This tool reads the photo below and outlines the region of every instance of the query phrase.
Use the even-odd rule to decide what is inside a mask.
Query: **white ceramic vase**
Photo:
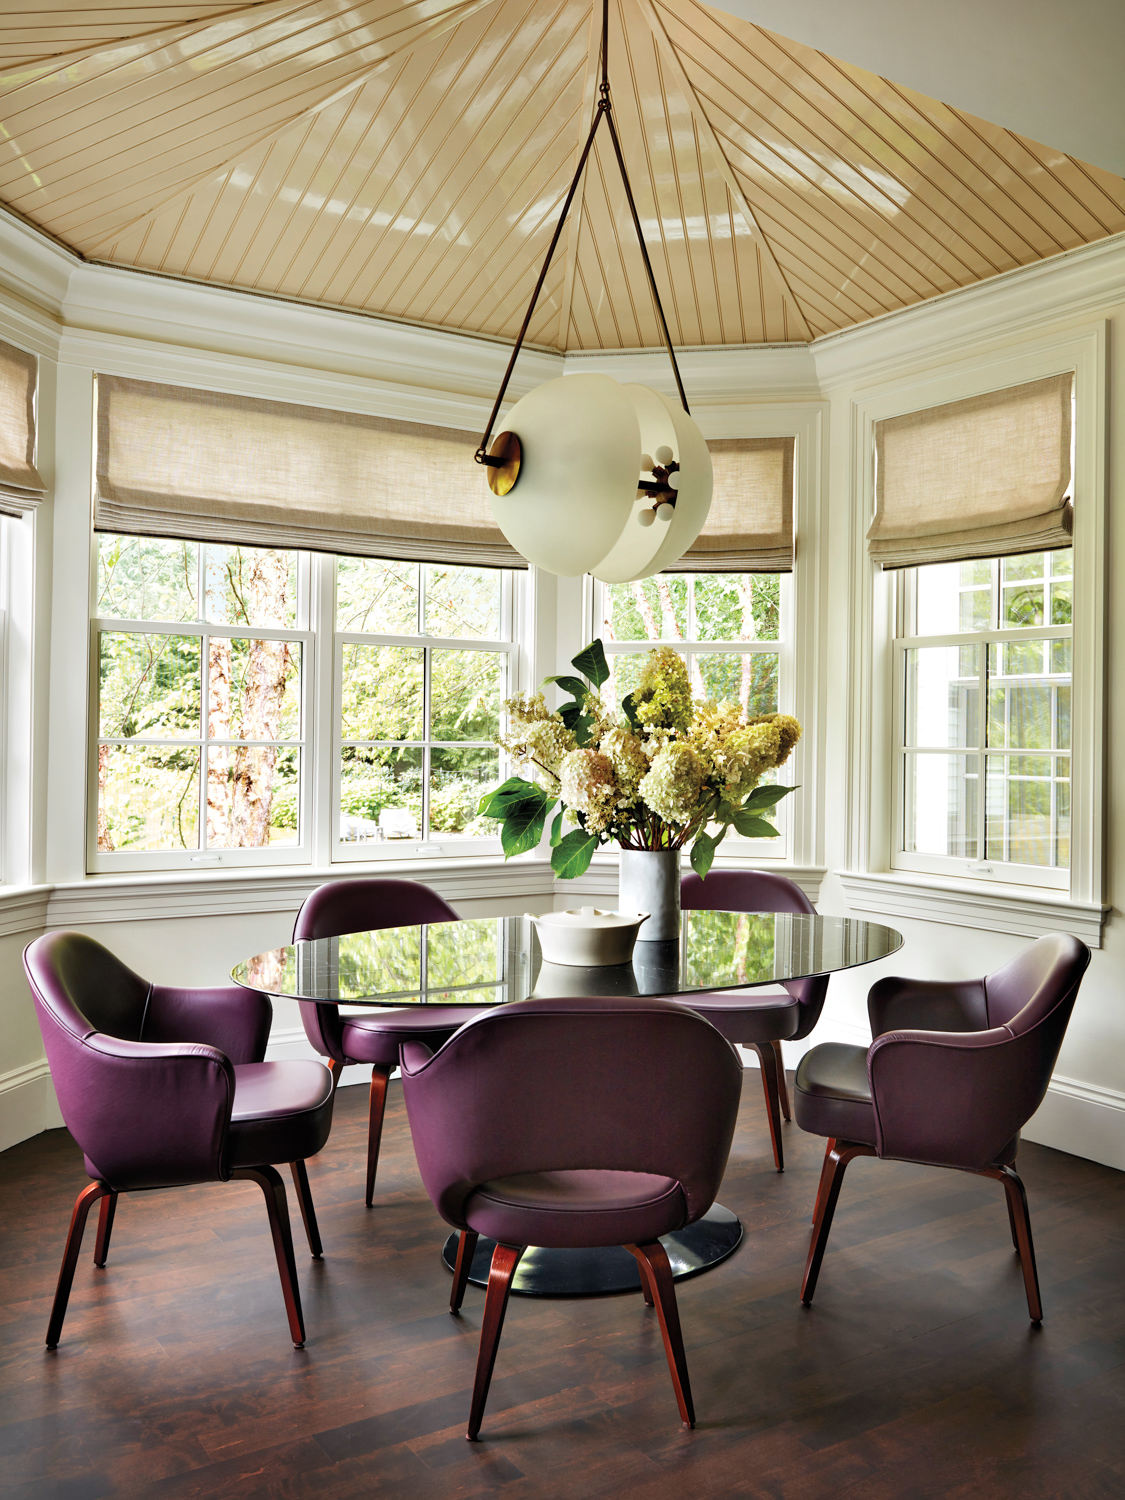
[[[620,853],[619,896],[619,912],[647,912],[651,915],[639,933],[641,942],[678,940],[680,933],[680,850],[662,850],[652,851],[623,849]]]

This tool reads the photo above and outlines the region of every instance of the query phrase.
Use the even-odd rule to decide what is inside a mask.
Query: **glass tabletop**
[[[537,998],[691,995],[702,991],[762,985],[835,972],[885,958],[902,946],[902,935],[886,926],[853,918],[785,913],[751,913],[696,910],[683,912],[680,942],[637,942],[632,963],[588,968],[544,962],[533,925],[528,917],[493,917],[392,928],[302,942],[261,953],[234,967],[231,977],[239,984],[274,996],[353,1006],[402,1006],[431,1004],[472,1007]]]

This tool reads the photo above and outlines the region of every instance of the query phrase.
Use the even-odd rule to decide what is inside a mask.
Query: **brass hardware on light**
[[[498,496],[507,495],[515,486],[519,476],[522,453],[520,440],[515,433],[506,431],[498,435],[490,451],[483,459],[487,472],[487,479],[490,490]]]

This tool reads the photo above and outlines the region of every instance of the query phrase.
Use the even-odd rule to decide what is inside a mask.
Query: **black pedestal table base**
[[[639,1272],[634,1257],[622,1246],[587,1249],[551,1249],[530,1246],[521,1260],[512,1283],[512,1292],[530,1296],[587,1296],[640,1290]],[[682,1280],[713,1268],[732,1254],[742,1240],[743,1228],[736,1215],[716,1203],[702,1219],[682,1230],[662,1237],[675,1280]],[[477,1287],[486,1287],[495,1242],[482,1236],[478,1241],[468,1280]],[[451,1233],[442,1251],[444,1262],[451,1273],[455,1265],[459,1235]]]

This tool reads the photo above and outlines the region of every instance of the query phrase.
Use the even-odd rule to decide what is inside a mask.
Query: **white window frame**
[[[332,716],[331,721],[331,787],[328,829],[331,848],[327,857],[334,863],[376,862],[418,857],[501,855],[502,851],[498,825],[495,838],[428,834],[429,778],[423,769],[423,835],[417,840],[397,839],[371,843],[345,843],[338,838],[341,814],[340,797],[342,690],[342,663],[344,647],[349,644],[422,648],[426,651],[423,740],[413,743],[424,749],[423,768],[428,764],[427,751],[433,748],[472,748],[462,742],[434,742],[430,738],[429,652],[433,649],[475,649],[507,656],[506,682],[500,696],[506,699],[519,691],[521,650],[517,635],[521,570],[503,569],[501,593],[501,638],[493,640],[336,631],[335,556],[324,559],[331,566],[323,582],[321,597],[329,602],[326,639],[331,641]],[[507,756],[499,750],[499,782],[509,774]],[[419,610],[424,611],[425,564],[421,566]]]
[[[706,439],[790,437],[794,438],[794,571],[781,575],[780,643],[761,642],[761,650],[780,649],[778,711],[793,714],[802,724],[802,737],[782,773],[782,779],[799,789],[775,808],[780,835],[778,840],[724,840],[716,854],[716,868],[772,867],[801,878],[814,893],[824,872],[824,805],[826,762],[822,728],[821,674],[826,648],[824,603],[827,594],[829,561],[821,527],[827,485],[824,431],[827,403],[818,401],[787,404],[715,404],[700,408],[695,414]],[[587,600],[586,619],[590,632],[600,633],[601,602],[596,581]],[[613,648],[646,651],[662,644],[678,648],[685,642],[613,642]],[[755,643],[706,642],[688,648],[726,653]]]
[[[1005,879],[1009,866],[964,871],[955,881],[938,875],[900,871],[893,866],[895,779],[895,585],[892,570],[882,571],[867,554],[866,533],[875,509],[875,423],[885,419],[1071,370],[1075,381],[1074,489],[1075,498],[1071,798],[1071,867],[1068,891],[1042,892],[1054,911],[1065,905],[1082,921],[1094,921],[1103,901],[1103,850],[1104,628],[1106,619],[1105,450],[1107,379],[1107,324],[1102,320],[1043,334],[1038,338],[953,359],[940,371],[906,372],[851,401],[852,547],[848,612],[857,625],[850,652],[851,691],[848,698],[846,868],[839,873],[852,905],[858,909],[901,910],[939,920],[948,906],[950,920],[1008,931],[1033,931],[1038,914],[1010,921],[1009,902],[1029,896],[1028,888]]]
[[[980,818],[986,817],[988,755],[992,753],[984,743],[989,714],[987,665],[991,646],[1009,643],[1073,638],[1073,625],[997,628],[942,635],[920,635],[907,633],[916,607],[917,569],[895,570],[896,599],[895,604],[896,623],[893,704],[895,786],[892,813],[891,866],[895,869],[938,874],[956,878],[964,874],[1015,884],[1070,892],[1070,868],[1021,865],[985,857],[982,823],[978,859],[907,852],[905,842],[909,755],[928,752],[906,746],[908,652],[913,649],[971,646],[980,648],[979,687],[979,746],[930,751],[939,754],[977,754]],[[1024,755],[1054,755],[1062,752],[1028,751]]]
[[[296,552],[297,589],[296,627],[290,628],[225,625],[200,618],[182,622],[136,620],[93,616],[89,626],[89,703],[86,771],[87,775],[86,866],[88,874],[252,866],[298,866],[312,863],[317,812],[313,797],[319,721],[315,709],[316,652],[312,622],[317,616],[315,596],[318,582],[309,553]],[[200,846],[194,850],[116,850],[108,853],[97,849],[99,710],[100,664],[99,638],[103,632],[198,636],[203,666],[200,740],[183,739],[183,745],[200,745]],[[300,735],[293,741],[277,742],[300,751],[298,840],[261,848],[207,848],[205,806],[208,744],[255,744],[247,741],[211,741],[207,736],[206,666],[208,659],[207,642],[211,638],[284,640],[301,644]],[[97,600],[98,536],[94,533],[90,549],[91,599]],[[169,737],[135,737],[127,742],[139,745],[181,743]],[[205,595],[202,591],[206,544],[200,541],[198,557],[200,609]]]

